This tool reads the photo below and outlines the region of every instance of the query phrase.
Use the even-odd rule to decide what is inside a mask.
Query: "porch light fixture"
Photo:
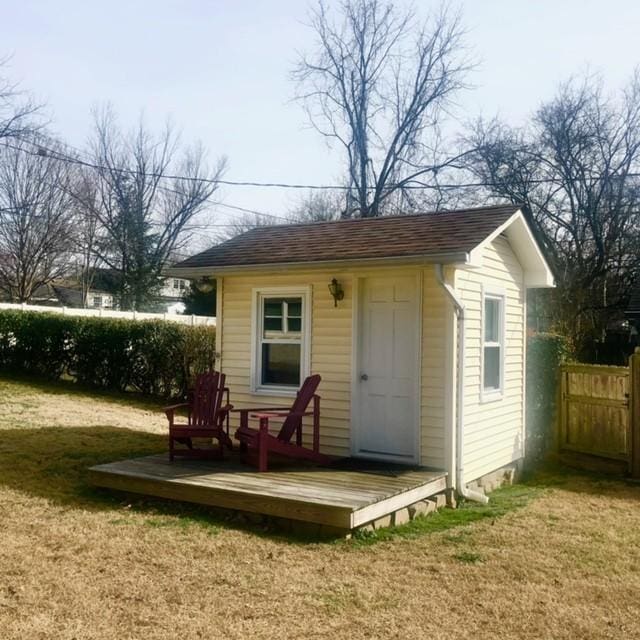
[[[210,278],[206,277],[202,277],[195,282],[195,286],[197,290],[203,293],[210,293],[214,288],[214,283]]]
[[[330,293],[334,300],[334,307],[337,307],[337,302],[344,299],[344,291],[341,284],[337,280],[336,278],[333,278],[331,282],[328,286]]]

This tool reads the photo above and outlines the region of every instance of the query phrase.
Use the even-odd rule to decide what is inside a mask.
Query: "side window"
[[[483,341],[482,350],[483,366],[482,377],[482,388],[484,396],[501,395],[503,387],[504,349],[504,296],[485,294],[483,300],[482,337]]]

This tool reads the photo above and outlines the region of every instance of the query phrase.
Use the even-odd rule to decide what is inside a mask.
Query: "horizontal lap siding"
[[[253,274],[225,277],[223,282],[221,367],[226,372],[234,406],[288,406],[294,400],[289,397],[250,394],[252,292],[254,288],[269,287],[311,287],[311,315],[312,327],[310,372],[321,374],[322,380],[319,390],[321,398],[321,447],[324,452],[334,455],[350,455],[351,351],[352,315],[352,276],[333,272],[315,272],[293,271],[289,273]],[[336,276],[345,290],[345,298],[335,307],[327,285]]]
[[[484,250],[482,267],[477,269],[459,269],[456,275],[456,287],[464,302],[466,318],[464,385],[465,411],[465,431],[464,452],[465,482],[468,482],[520,458],[523,454],[524,425],[523,420],[525,291],[522,268],[506,239],[499,237]],[[481,364],[482,286],[503,290],[505,294],[506,313],[505,318],[504,394],[501,399],[482,403],[480,389],[482,377]]]
[[[446,390],[445,379],[445,365],[447,353],[447,342],[449,338],[447,326],[447,300],[442,289],[438,284],[432,267],[428,267],[423,271],[422,323],[421,409],[421,464],[438,468],[446,468],[445,399]]]
[[[311,357],[311,371],[322,375],[321,390],[321,446],[323,451],[335,455],[350,455],[350,437],[353,287],[354,278],[363,275],[392,275],[393,270],[380,268],[362,273],[354,269],[341,272],[292,271],[228,276],[223,279],[221,365],[227,377],[235,407],[276,405],[285,406],[291,402],[291,398],[250,394],[252,292],[253,288],[287,286],[311,286],[312,326]],[[445,359],[449,335],[446,322],[447,301],[436,281],[433,268],[423,268],[421,391],[420,406],[420,463],[426,465],[441,468],[445,467]],[[345,290],[345,298],[335,308],[327,286],[333,277],[338,278]]]

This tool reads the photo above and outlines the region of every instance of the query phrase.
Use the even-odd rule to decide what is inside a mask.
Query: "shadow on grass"
[[[91,388],[69,380],[45,380],[23,375],[1,373],[0,378],[0,388],[6,393],[12,393],[18,396],[25,394],[30,394],[34,391],[52,395],[67,395],[79,398],[95,399],[122,407],[133,407],[150,410],[157,410],[168,404],[167,401],[133,391],[127,393],[122,392]]]
[[[166,451],[166,437],[129,429],[106,426],[80,428],[48,427],[33,429],[7,429],[0,431],[0,485],[29,495],[46,499],[61,506],[86,510],[120,511],[123,517],[115,517],[111,524],[118,525],[134,524],[126,514],[137,513],[150,517],[136,524],[152,527],[171,527],[183,529],[196,524],[214,534],[225,527],[244,528],[241,523],[232,522],[232,514],[204,507],[93,487],[88,483],[88,468],[94,465],[124,459],[156,454]]]
[[[46,427],[31,429],[3,429],[0,433],[0,486],[4,486],[65,505],[89,508],[111,503],[102,492],[92,489],[87,483],[88,467],[95,465],[121,459],[158,453],[166,449],[166,439],[161,436],[136,430],[104,426],[93,426],[80,428],[62,427]]]
[[[597,496],[609,496],[626,499],[640,500],[640,482],[621,475],[617,476],[606,473],[565,465],[554,459],[542,465],[531,474],[528,482],[537,486],[551,488],[557,487],[572,493],[587,494]]]
[[[117,460],[166,452],[166,437],[136,430],[109,426],[77,427],[46,427],[31,429],[3,429],[0,435],[0,486],[45,499],[62,506],[90,510],[124,510],[149,516],[142,524],[152,527],[173,527],[182,529],[195,524],[213,533],[229,527],[292,543],[327,542],[317,536],[282,532],[276,527],[248,522],[235,512],[92,487],[88,482],[88,467]],[[356,535],[352,542],[356,547],[391,540],[416,538],[436,532],[462,527],[478,521],[494,520],[525,506],[548,490],[559,488],[563,490],[600,495],[611,493],[618,497],[640,498],[640,486],[628,486],[623,482],[558,467],[547,467],[537,472],[523,483],[493,491],[488,506],[466,501],[456,509],[445,509],[402,526]],[[114,518],[114,525],[128,523],[127,518]]]
[[[141,525],[156,528],[164,527],[183,530],[195,525],[214,535],[226,527],[246,531],[256,535],[293,543],[326,542],[327,538],[301,533],[285,532],[277,526],[252,522],[246,515],[235,511],[94,487],[88,482],[88,469],[92,466],[114,461],[167,452],[166,437],[137,430],[107,426],[77,427],[46,427],[31,429],[3,429],[0,433],[0,488],[4,487],[47,500],[60,506],[91,511],[114,511],[114,518],[111,522],[114,526]],[[130,513],[146,516],[143,520],[129,518]]]

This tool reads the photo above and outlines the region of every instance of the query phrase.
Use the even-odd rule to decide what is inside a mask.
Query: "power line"
[[[246,208],[236,205],[232,205],[222,202],[220,202],[216,205],[226,208],[243,212],[251,214],[258,216],[262,216],[271,218],[280,219],[289,222],[299,222],[295,219],[264,212]]]
[[[103,171],[113,171],[133,175],[142,175],[153,178],[159,179],[178,180],[201,183],[230,186],[266,188],[300,189],[317,190],[334,190],[349,191],[353,188],[345,185],[321,185],[293,183],[250,181],[237,181],[151,172],[145,172],[127,168],[110,167],[68,156],[42,145],[29,143],[37,147],[37,151],[33,151],[4,142],[2,146],[32,155],[50,157],[64,162],[71,163]],[[443,183],[437,185],[421,184],[413,184],[405,184],[402,188],[411,190],[432,189],[452,189],[490,187],[501,186],[500,182]],[[550,178],[538,178],[529,180],[529,184],[557,184],[558,180]],[[640,177],[640,173],[636,172],[626,173],[626,177]],[[248,212],[260,215],[273,215],[249,210]],[[376,185],[365,188],[370,191],[377,189]],[[395,187],[399,185],[391,185]]]

